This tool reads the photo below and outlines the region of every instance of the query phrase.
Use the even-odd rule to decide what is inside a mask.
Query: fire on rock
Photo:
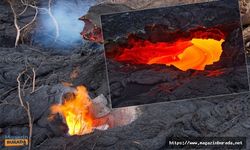
[[[63,99],[61,104],[58,104],[51,106],[51,110],[52,114],[54,114],[59,113],[63,118],[68,128],[68,134],[71,135],[82,135],[90,133],[96,128],[101,129],[106,129],[110,126],[108,122],[108,115],[110,111],[110,109],[106,106],[107,102],[104,96],[102,95],[98,97],[93,100],[90,99],[87,89],[83,86],[78,86],[74,92],[72,93],[66,93]]]

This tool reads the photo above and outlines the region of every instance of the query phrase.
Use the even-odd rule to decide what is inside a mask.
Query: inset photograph
[[[102,15],[101,19],[104,43],[107,69],[111,94],[112,107],[122,107],[180,100],[236,93],[249,91],[249,88],[245,54],[240,15],[239,4],[237,0],[222,0],[210,2],[167,7],[124,12],[120,13]]]

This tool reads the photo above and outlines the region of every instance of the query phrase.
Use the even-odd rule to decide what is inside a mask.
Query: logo
[[[4,136],[3,139],[2,143],[4,147],[16,147],[27,146],[29,145],[29,141],[27,136]]]
[[[4,146],[7,147],[14,147],[23,146],[27,146],[28,144],[28,139],[5,139],[4,142]]]

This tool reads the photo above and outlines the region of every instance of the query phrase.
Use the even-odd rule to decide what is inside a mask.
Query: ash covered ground
[[[60,101],[61,92],[65,89],[63,85],[85,85],[88,89],[92,98],[102,94],[108,95],[107,82],[106,82],[104,61],[102,51],[103,47],[97,43],[87,41],[83,44],[76,46],[69,51],[60,51],[60,48],[44,48],[40,45],[29,45],[30,38],[24,38],[24,43],[15,48],[16,31],[13,22],[13,14],[7,2],[1,0],[0,5],[0,44],[0,55],[1,59],[0,66],[0,135],[29,135],[29,122],[27,114],[25,110],[20,104],[18,94],[18,84],[17,79],[19,74],[26,70],[25,74],[21,79],[23,100],[29,102],[30,110],[33,122],[32,143],[32,149],[43,150],[80,149],[154,149],[165,149],[166,141],[166,137],[171,136],[202,136],[219,137],[224,136],[228,137],[233,136],[237,136],[248,137],[247,143],[249,143],[250,132],[250,96],[248,92],[229,96],[223,96],[165,103],[141,106],[140,109],[143,113],[136,121],[129,125],[115,128],[104,131],[96,131],[92,134],[81,136],[66,136],[62,131],[62,127],[60,122],[52,122],[48,120],[49,109],[51,105]],[[124,9],[132,9],[149,8],[166,5],[173,5],[184,3],[183,1],[165,2],[160,0],[150,1],[137,3],[132,1],[112,1],[112,3],[119,3],[113,11],[119,11],[119,8]],[[245,48],[248,54],[250,43],[250,20],[248,15],[250,10],[250,1],[240,1],[243,26],[243,34],[245,42]],[[93,9],[87,16],[98,24],[95,16],[100,14],[99,9]],[[25,17],[19,18],[23,24],[34,15],[34,11],[28,11]],[[115,7],[108,1],[102,2],[101,5],[95,7],[100,8]],[[33,91],[32,81],[28,79],[34,76],[33,67],[36,73],[36,79],[35,90]],[[139,83],[148,84],[146,80],[142,80],[139,78],[133,78],[133,73],[128,77]],[[117,83],[113,92],[121,90],[125,87],[123,83]],[[165,77],[159,76],[155,76],[154,83],[160,81]],[[28,149],[27,147],[13,148],[0,147],[3,149]],[[249,144],[248,144],[246,149],[250,149]],[[144,72],[134,72],[139,74]],[[241,82],[236,79],[235,82]]]

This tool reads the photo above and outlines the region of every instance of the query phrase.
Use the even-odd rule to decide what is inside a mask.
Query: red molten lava
[[[120,62],[124,62],[132,64],[145,64],[149,65],[156,64],[163,64],[167,66],[173,65],[183,71],[190,69],[199,70],[204,70],[206,65],[211,65],[215,62],[218,62],[222,53],[222,43],[224,42],[224,38],[222,34],[217,35],[217,34],[211,32],[201,31],[196,31],[188,38],[180,38],[173,42],[152,42],[148,40],[144,40],[137,38],[132,37],[134,36],[129,36],[127,46],[123,47],[122,46],[118,47],[115,53],[108,53],[107,55],[111,57],[115,60]]]
[[[78,18],[83,21],[84,21],[84,25],[85,23],[83,31],[80,34],[82,35],[83,39],[88,40],[93,42],[102,43],[103,41],[101,28],[96,25],[91,21],[90,20],[85,18],[86,17],[80,17],[82,18]]]

